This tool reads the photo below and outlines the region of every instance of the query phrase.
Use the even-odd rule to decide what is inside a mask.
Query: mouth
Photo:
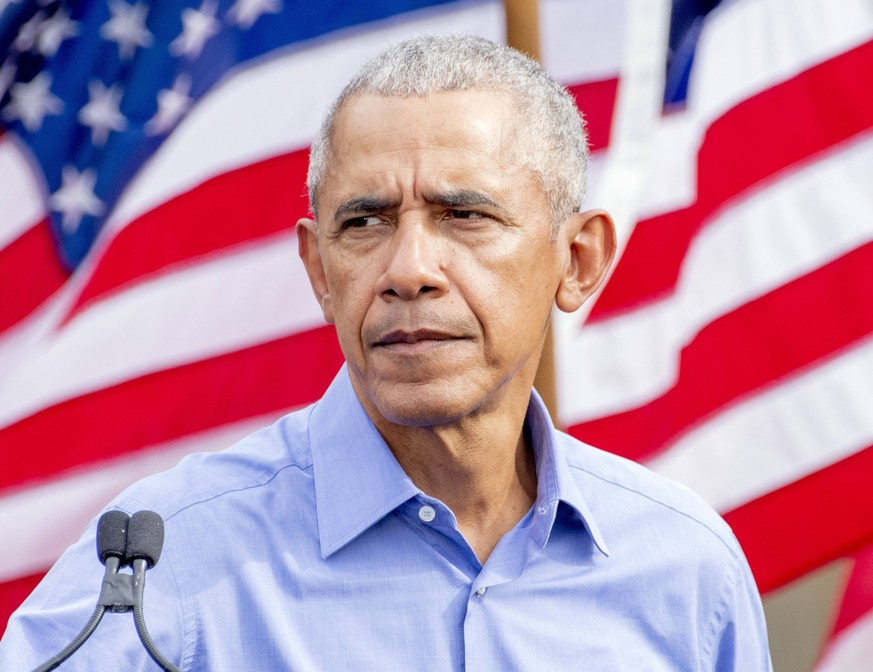
[[[441,331],[428,329],[418,329],[414,330],[394,330],[379,337],[374,343],[374,347],[400,351],[416,352],[453,343],[461,338],[457,335]]]
[[[415,345],[427,343],[442,343],[457,340],[457,336],[442,331],[438,331],[430,329],[416,329],[412,331],[408,331],[401,329],[397,329],[382,336],[373,344],[377,347],[385,347],[411,345]]]

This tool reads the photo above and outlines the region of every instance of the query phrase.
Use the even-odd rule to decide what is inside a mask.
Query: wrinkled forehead
[[[387,128],[398,133],[412,129],[419,135],[479,133],[482,138],[487,136],[511,146],[519,143],[521,130],[519,110],[513,95],[505,92],[473,89],[431,93],[423,96],[402,96],[363,92],[348,97],[337,110],[329,137],[334,146],[356,136]],[[404,137],[410,137],[410,133],[404,133]]]

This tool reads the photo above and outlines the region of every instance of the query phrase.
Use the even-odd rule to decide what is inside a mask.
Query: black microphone
[[[136,560],[144,560],[149,569],[156,565],[160,557],[164,541],[164,524],[160,515],[152,511],[143,510],[134,513],[130,520],[129,528],[126,538],[125,557],[127,562],[132,564]]]
[[[125,560],[131,564],[133,569],[133,608],[135,625],[139,636],[146,650],[155,662],[167,672],[180,672],[157,648],[147,631],[143,611],[143,596],[146,571],[156,565],[160,557],[164,539],[164,524],[162,519],[157,513],[150,511],[137,511],[130,519],[125,556]]]
[[[127,545],[128,523],[131,517],[123,511],[117,510],[111,510],[103,514],[98,521],[96,536],[97,553],[101,562],[105,565],[110,558],[116,558],[122,561],[125,556]]]
[[[97,551],[99,559],[106,567],[100,595],[97,604],[118,613],[129,611],[133,605],[133,593],[128,574],[118,574],[118,569],[126,564],[125,557],[130,516],[125,511],[113,510],[105,513],[98,522],[97,535]]]
[[[77,651],[93,633],[104,615],[107,605],[103,598],[105,593],[114,591],[107,585],[117,583],[114,579],[125,557],[127,542],[127,528],[130,517],[123,511],[114,510],[104,513],[98,521],[97,530],[97,551],[99,559],[106,566],[101,596],[90,619],[80,633],[58,654],[35,669],[34,672],[47,672],[56,668]],[[130,594],[130,604],[132,604],[132,591],[128,590]]]

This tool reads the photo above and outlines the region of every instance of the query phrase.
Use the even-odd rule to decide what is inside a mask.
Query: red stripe
[[[60,403],[0,430],[0,460],[4,465],[0,478],[0,488],[19,487],[28,481],[52,476],[62,471],[247,418],[312,402],[321,396],[343,361],[333,327],[321,327],[221,356],[154,373]]]
[[[779,173],[873,127],[873,86],[860,86],[859,75],[873,71],[873,41],[863,45],[810,69],[739,104],[713,123],[706,134],[697,159],[697,200],[691,207],[638,222],[610,281],[592,310],[589,321],[596,321],[669,295],[674,289],[683,260],[691,242],[711,217],[730,200]]]
[[[9,617],[32,591],[43,577],[45,573],[40,573],[30,576],[23,577],[10,581],[0,583],[0,621],[3,625],[2,631],[5,632],[8,622]]]
[[[308,160],[308,148],[272,158],[217,176],[170,200],[133,221],[120,231],[107,248],[96,267],[93,275],[83,289],[69,317],[97,299],[156,273],[214,252],[230,248],[243,242],[293,228],[297,219],[308,214],[308,198],[305,192],[305,182]]]
[[[595,151],[606,148],[609,144],[610,135],[618,85],[618,78],[570,85],[566,87],[576,100],[577,105],[584,115],[588,137],[590,150]]]
[[[869,446],[847,458],[791,484],[769,493],[726,514],[725,518],[736,534],[750,563],[759,588],[763,592],[772,591],[838,557],[853,553],[873,542],[873,501],[870,484],[873,479],[873,446]]]
[[[58,256],[47,218],[29,229],[7,246],[0,250],[0,333],[23,319],[47,299],[67,281],[68,275]]]
[[[710,323],[681,352],[679,373],[674,387],[658,398],[642,407],[576,425],[569,432],[587,442],[636,460],[652,457],[684,433],[730,403],[834,354],[873,332],[873,243],[868,243],[836,260],[769,293]]]

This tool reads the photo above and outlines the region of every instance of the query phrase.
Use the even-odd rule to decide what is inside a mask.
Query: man
[[[309,184],[314,219],[298,222],[299,251],[327,321],[334,323],[347,363],[319,404],[288,416],[223,453],[188,457],[177,468],[131,487],[113,505],[124,510],[154,509],[166,519],[166,546],[160,562],[148,575],[145,615],[157,647],[183,670],[730,670],[753,672],[771,669],[759,599],[742,552],[725,524],[693,495],[631,463],[580,444],[555,430],[532,386],[552,307],[575,311],[601,282],[616,249],[612,222],[602,210],[581,213],[586,155],[584,132],[572,99],[534,63],[510,49],[476,38],[419,38],[389,49],[364,67],[335,103],[312,150]],[[0,651],[1,669],[27,669],[56,652],[80,630],[93,607],[101,576],[92,529],[59,562],[13,619]],[[82,669],[153,669],[127,617],[110,615],[74,658]]]

